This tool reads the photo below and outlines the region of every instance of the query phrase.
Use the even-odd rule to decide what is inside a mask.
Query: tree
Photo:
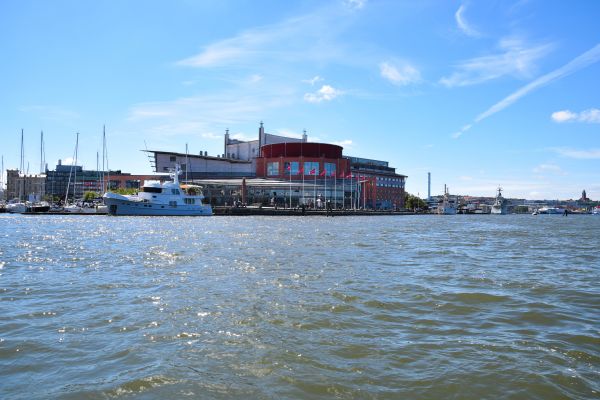
[[[83,200],[86,202],[90,202],[94,200],[97,196],[97,193],[92,191],[85,191],[84,194]]]
[[[405,195],[405,208],[410,210],[423,209],[427,209],[427,206],[426,202],[422,199],[414,195],[407,193]]]

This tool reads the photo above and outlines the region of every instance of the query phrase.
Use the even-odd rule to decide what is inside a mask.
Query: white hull
[[[449,215],[455,215],[457,212],[456,208],[452,206],[447,206],[445,207],[440,207],[438,210],[438,214]]]
[[[147,216],[207,216],[212,215],[212,209],[210,205],[184,205],[180,204],[174,205],[153,203],[131,200],[124,198],[114,198],[107,193],[104,198],[104,202],[108,208],[108,213],[112,215]],[[121,197],[126,196],[115,195]]]
[[[503,215],[508,214],[506,207],[502,207],[492,206],[490,213],[492,214]]]
[[[10,203],[6,205],[6,211],[9,213],[23,213],[27,212],[27,205],[23,203]]]

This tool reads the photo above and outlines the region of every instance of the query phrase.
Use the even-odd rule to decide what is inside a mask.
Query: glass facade
[[[271,162],[267,163],[267,176],[278,176],[279,174],[279,162]]]
[[[291,172],[291,175],[298,175],[299,173],[299,169],[300,163],[296,161],[291,161],[293,162],[285,162],[284,165],[284,174],[288,176]]]
[[[328,177],[335,177],[336,173],[336,164],[334,163],[324,163],[327,178]]]
[[[304,162],[304,175],[311,175],[309,176],[315,175],[319,175],[320,171],[319,162]]]

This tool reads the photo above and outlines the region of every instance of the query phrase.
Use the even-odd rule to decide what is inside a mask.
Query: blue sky
[[[499,184],[507,196],[535,199],[578,198],[584,188],[593,200],[600,197],[600,1],[383,1],[190,1],[23,1],[0,1],[0,150],[6,169],[19,167],[21,128],[25,133],[25,157],[31,172],[39,171],[39,135],[44,130],[47,163],[52,167],[58,159],[68,160],[73,154],[76,132],[80,132],[79,160],[86,168],[95,169],[97,152],[101,152],[102,126],[106,124],[110,168],[136,173],[150,173],[150,166],[142,148],[184,151],[187,142],[190,153],[222,154],[224,130],[228,128],[235,138],[254,139],[261,120],[268,132],[298,136],[306,129],[310,140],[341,144],[348,155],[386,160],[407,178],[407,191],[424,196],[427,191],[427,172],[432,172],[432,194],[440,194],[447,183],[452,194],[493,195]]]

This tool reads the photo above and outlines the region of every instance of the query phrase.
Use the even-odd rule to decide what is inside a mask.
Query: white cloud
[[[23,106],[19,108],[19,111],[29,113],[35,114],[41,118],[49,120],[56,120],[60,121],[69,120],[79,119],[80,115],[76,112],[59,106],[47,105],[33,105],[29,106]]]
[[[410,65],[405,63],[401,65],[394,65],[389,62],[383,62],[379,65],[381,76],[389,81],[394,84],[400,86],[404,86],[412,83],[416,83],[420,81],[421,77],[420,73],[417,69]]]
[[[600,159],[600,149],[594,149],[580,150],[569,148],[554,148],[549,150],[551,150],[564,157],[578,159]]]
[[[254,136],[248,135],[242,132],[238,132],[238,133],[231,134],[230,138],[243,141],[250,141],[257,140],[257,136],[255,134]]]
[[[556,122],[564,122],[572,120],[577,118],[577,114],[567,110],[562,110],[564,111],[559,111],[552,113],[551,118]]]
[[[317,76],[314,77],[310,79],[304,80],[302,80],[302,82],[310,84],[312,86],[318,82],[323,81],[323,80],[324,79],[317,75]]]
[[[362,9],[365,5],[367,2],[367,0],[345,0],[344,3],[348,8],[355,9]]]
[[[352,149],[353,145],[353,141],[348,139],[344,140],[338,141],[333,141],[332,143],[336,145],[340,146],[347,150],[350,149]]]
[[[466,5],[461,5],[455,14],[455,19],[459,28],[465,35],[469,36],[476,37],[480,36],[479,32],[472,28],[467,22],[464,16],[464,13],[466,9]]]
[[[477,123],[508,107],[526,95],[540,87],[544,86],[589,66],[600,60],[600,44],[598,44],[591,49],[575,58],[563,66],[536,79],[505,98],[491,107],[487,110],[476,117],[473,123]],[[460,137],[467,129],[463,128],[462,132],[451,135],[456,138]],[[467,125],[470,128],[473,124]]]
[[[263,78],[262,76],[258,74],[255,74],[251,76],[249,80],[250,83],[257,83],[264,79]]]
[[[548,173],[556,174],[561,175],[566,175],[566,174],[562,169],[560,166],[553,164],[540,164],[533,169],[533,172],[537,174]]]
[[[331,61],[346,63],[353,63],[362,58],[354,52],[347,51],[347,45],[339,39],[342,34],[355,19],[348,17],[344,5],[337,4],[324,6],[311,13],[286,19],[279,22],[246,30],[234,36],[207,44],[199,53],[175,62],[176,66],[199,68],[228,67],[259,67],[263,69],[267,68],[271,65],[276,65],[279,72],[284,64],[288,64],[292,68],[299,63],[314,62],[325,63]]]
[[[280,129],[273,130],[276,135],[293,138],[300,139],[302,138],[302,133],[298,133],[290,129],[284,128]]]
[[[304,96],[304,100],[310,103],[319,103],[323,101],[330,101],[343,94],[343,92],[337,89],[336,89],[329,85],[323,85],[318,91],[311,93],[306,93]]]
[[[499,46],[501,52],[497,54],[473,58],[462,62],[458,64],[454,73],[448,77],[441,78],[439,82],[446,87],[457,87],[478,84],[505,76],[514,76],[520,78],[530,78],[536,70],[536,61],[547,54],[552,49],[552,45],[546,44],[533,47],[526,47],[520,39],[512,38],[508,38],[500,41]]]
[[[591,108],[591,109],[585,110],[579,113],[568,110],[563,110],[552,113],[551,117],[554,121],[559,123],[568,122],[579,122],[596,123],[600,123],[600,109]]]

